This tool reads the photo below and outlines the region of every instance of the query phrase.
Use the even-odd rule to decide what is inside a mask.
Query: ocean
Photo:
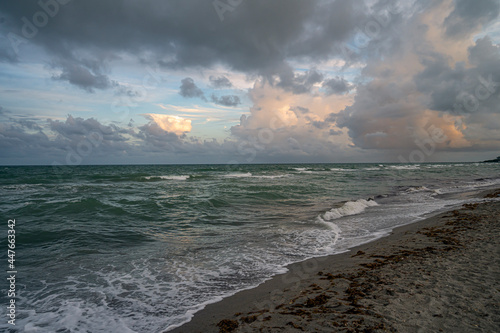
[[[433,214],[474,201],[470,193],[500,185],[500,165],[493,163],[432,163],[428,164],[351,164],[200,165],[79,166],[56,169],[46,166],[0,167],[1,210],[3,221],[0,257],[5,271],[9,270],[7,251],[8,219],[15,219],[16,326],[8,325],[9,284],[7,272],[0,280],[0,332],[159,332],[176,327],[190,320],[193,314],[207,305],[242,290],[257,286],[274,275],[287,271],[285,265],[311,258],[343,252],[351,247],[386,236],[394,227],[415,222]]]

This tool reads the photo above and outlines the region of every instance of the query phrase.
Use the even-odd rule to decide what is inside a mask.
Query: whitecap
[[[230,178],[237,178],[252,177],[252,173],[248,172],[246,173],[231,173],[224,175],[223,176],[223,177]]]
[[[389,166],[390,168],[398,170],[418,170],[420,169],[420,165],[416,164],[417,165],[393,165]]]
[[[158,179],[169,180],[176,180],[181,181],[189,179],[191,177],[188,175],[161,175],[159,176],[146,176],[145,179],[150,180]]]
[[[252,176],[254,178],[271,179],[280,178],[286,177],[291,175],[289,174],[282,174],[280,175],[260,175]]]
[[[318,217],[319,219],[324,221],[324,222],[340,218],[344,216],[354,215],[357,214],[362,213],[365,209],[369,207],[379,205],[373,200],[360,199],[355,201],[348,201],[344,203],[341,207],[331,209],[331,210]]]

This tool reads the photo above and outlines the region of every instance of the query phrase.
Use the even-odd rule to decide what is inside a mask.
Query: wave
[[[161,175],[159,176],[148,176],[144,177],[144,179],[149,180],[160,180],[158,179],[165,180],[176,180],[181,181],[189,179],[192,176],[186,175],[173,175],[165,176]]]
[[[230,178],[237,178],[252,177],[252,173],[248,172],[246,173],[231,173],[223,175],[223,177]]]
[[[312,169],[306,168],[294,168],[292,169],[300,173],[313,173]]]
[[[348,201],[344,203],[341,207],[334,208],[327,212],[322,215],[318,216],[318,219],[323,222],[334,220],[346,216],[353,215],[361,213],[367,208],[373,206],[378,206],[378,203],[371,199],[367,200],[363,199],[360,199],[355,201]]]
[[[418,170],[420,169],[420,165],[418,164],[414,164],[416,165],[392,165],[388,166],[389,168],[399,170]]]
[[[437,169],[448,168],[452,168],[466,166],[468,165],[461,163],[454,163],[452,164],[427,164],[422,166],[423,168],[428,169]]]
[[[327,168],[320,168],[322,167],[316,168],[307,168],[303,167],[297,168],[293,167],[292,170],[298,173],[312,174],[315,173],[323,173],[334,170],[335,169]],[[342,169],[337,169],[340,170]],[[349,169],[344,169],[347,170]]]
[[[436,164],[433,164],[429,165],[425,165],[424,168],[428,169],[432,169],[449,168],[454,166],[456,165],[452,165]]]
[[[356,169],[352,169],[336,168],[331,168],[330,171],[346,172],[352,172],[356,171]]]
[[[273,179],[287,177],[292,175],[288,174],[281,174],[279,175],[261,175],[251,176],[254,178],[269,179]]]
[[[246,178],[269,179],[273,179],[287,177],[292,175],[290,174],[266,175],[254,175],[250,172],[234,172],[231,173],[219,175],[219,177],[230,178]],[[193,175],[180,175],[158,176],[150,176],[144,177],[141,179],[152,180],[193,180],[205,178],[211,178],[215,177],[211,175],[199,174]]]

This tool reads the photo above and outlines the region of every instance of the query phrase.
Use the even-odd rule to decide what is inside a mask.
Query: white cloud
[[[151,120],[159,126],[163,130],[167,132],[171,132],[180,135],[191,131],[192,127],[191,120],[182,118],[183,117],[160,114],[156,114],[151,113],[147,114],[143,114],[144,117]]]

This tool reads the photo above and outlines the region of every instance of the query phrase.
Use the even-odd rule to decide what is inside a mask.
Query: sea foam
[[[346,216],[358,214],[363,212],[367,208],[371,206],[377,206],[378,204],[373,200],[360,199],[355,201],[348,201],[344,203],[341,207],[331,209],[331,210],[323,214],[322,219],[328,221],[340,218]]]
[[[188,175],[167,175],[169,176],[163,175],[159,175],[161,176],[146,176],[145,179],[150,180],[162,179],[163,180],[176,180],[181,181],[189,179],[191,177]]]
[[[248,172],[246,173],[231,173],[223,175],[223,177],[230,178],[237,178],[252,177],[252,173]]]

